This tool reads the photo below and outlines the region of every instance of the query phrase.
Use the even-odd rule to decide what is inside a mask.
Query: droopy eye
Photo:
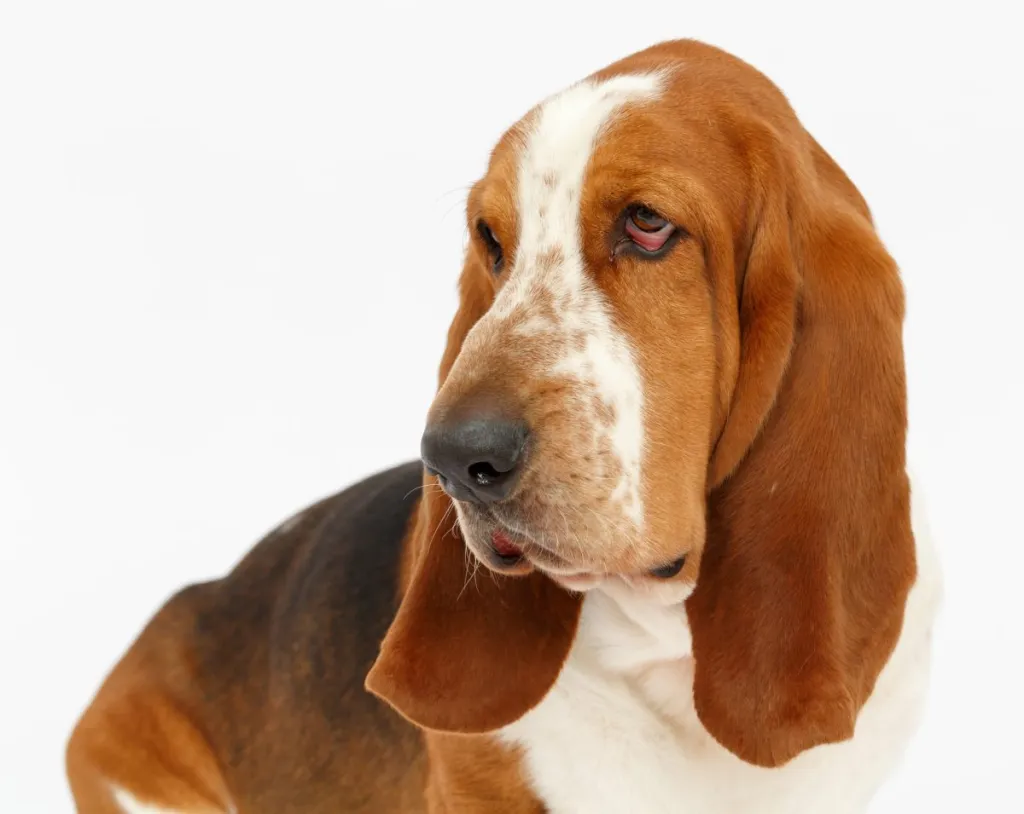
[[[654,577],[662,579],[668,579],[677,575],[682,569],[685,563],[685,555],[673,562],[654,569],[649,573]]]
[[[502,248],[491,229],[484,221],[480,220],[477,225],[477,230],[487,249],[492,259],[492,272],[496,274],[500,272],[503,261],[503,253]]]
[[[644,252],[650,254],[657,254],[666,247],[670,239],[676,232],[676,227],[671,223],[649,208],[642,205],[633,205],[626,210],[626,216],[624,224],[624,230],[627,237],[632,243]]]

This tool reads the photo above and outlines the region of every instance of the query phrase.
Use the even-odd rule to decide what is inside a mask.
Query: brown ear
[[[687,604],[696,664],[694,699],[702,723],[721,744],[749,763],[777,767],[812,746],[851,738],[857,717],[900,634],[905,600],[916,574],[905,463],[906,402],[902,342],[903,294],[896,267],[878,240],[860,196],[832,160],[813,141],[805,164],[795,152],[763,167],[762,189],[766,190],[741,286],[741,367],[731,409],[712,460],[707,537],[697,588]],[[815,184],[799,182],[814,172],[820,174]]]
[[[475,563],[459,537],[452,504],[432,476],[425,476],[423,496],[409,540],[415,564],[398,612],[382,644],[381,651],[366,680],[366,687],[422,728],[452,732],[477,733],[495,730],[518,719],[542,699],[555,681],[572,643],[580,611],[580,600],[537,572],[520,577],[497,576]],[[493,294],[470,253],[460,281],[460,307],[451,326],[440,374],[440,384],[445,380],[470,329],[488,308]]]

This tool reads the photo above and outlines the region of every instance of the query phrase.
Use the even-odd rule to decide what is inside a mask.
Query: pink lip
[[[491,542],[494,549],[501,557],[508,558],[519,557],[523,556],[523,550],[518,546],[501,530],[495,529],[491,535]]]
[[[507,561],[518,559],[520,564],[541,569],[554,579],[559,580],[564,576],[568,579],[578,580],[581,591],[593,586],[589,584],[592,575],[574,567],[557,553],[533,538],[507,526],[503,521],[494,518],[496,524],[492,529],[490,535],[491,548],[498,556]]]

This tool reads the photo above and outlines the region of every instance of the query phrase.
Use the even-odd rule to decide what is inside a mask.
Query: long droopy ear
[[[475,564],[459,536],[451,501],[440,489],[434,477],[425,475],[423,495],[409,539],[415,564],[397,614],[381,646],[380,653],[366,680],[366,687],[420,727],[439,731],[473,733],[492,731],[513,722],[538,703],[554,683],[571,646],[580,612],[580,600],[537,572],[519,577],[498,576]],[[493,298],[485,273],[476,267],[471,248],[460,281],[460,305],[450,329],[440,373],[440,384],[444,383],[469,330],[485,313]]]
[[[707,537],[696,590],[687,603],[695,656],[694,700],[702,723],[721,744],[749,763],[780,766],[811,746],[847,739],[901,631],[905,601],[916,574],[905,463],[906,400],[902,341],[903,291],[895,265],[876,236],[862,198],[829,156],[804,133],[804,152],[783,150],[777,140],[765,149],[757,185],[763,190],[740,293],[741,363],[732,404],[711,462]]]

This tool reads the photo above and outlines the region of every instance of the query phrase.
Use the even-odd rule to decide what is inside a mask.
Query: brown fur
[[[813,745],[850,738],[857,715],[896,642],[915,569],[904,455],[906,416],[902,344],[903,296],[897,270],[874,231],[867,208],[852,183],[800,125],[781,93],[749,66],[708,46],[686,42],[660,45],[608,68],[597,76],[677,65],[666,97],[610,126],[591,159],[583,192],[583,246],[590,272],[603,289],[641,357],[649,416],[646,500],[655,538],[670,546],[686,540],[687,564],[679,578],[698,582],[686,608],[694,638],[696,706],[702,723],[719,742],[745,760],[764,766],[779,766]],[[516,719],[541,700],[567,655],[578,606],[545,589],[543,576],[484,578],[464,592],[469,566],[463,547],[453,543],[433,551],[418,571],[367,685],[418,724],[434,729],[474,733]],[[691,233],[656,267],[609,259],[604,226],[641,189],[661,213]],[[454,410],[470,388],[462,365],[446,383],[467,332],[488,307],[494,292],[482,247],[473,245],[461,280],[462,304],[449,336],[437,409]],[[485,345],[475,341],[476,365],[493,380],[522,382],[521,354],[504,352],[505,336]],[[510,200],[508,165],[500,144],[491,170],[474,192],[469,215],[487,198]],[[468,592],[481,609],[450,637],[451,612]],[[432,490],[429,511],[445,515],[448,498]],[[463,674],[450,666],[466,652],[477,654]],[[514,253],[514,232],[500,227],[507,252]],[[547,464],[543,453],[523,480]],[[432,642],[428,658],[413,640]],[[540,387],[529,375],[519,388]],[[562,398],[556,388],[539,399]],[[496,208],[487,222],[501,222]]]
[[[681,579],[698,583],[686,607],[694,642],[696,707],[702,723],[719,742],[743,759],[763,766],[779,766],[813,745],[850,738],[857,716],[900,633],[905,598],[915,575],[904,459],[906,404],[901,335],[904,299],[896,268],[875,234],[865,202],[841,170],[802,127],[775,86],[743,62],[707,46],[686,41],[658,45],[603,70],[598,77],[668,65],[676,67],[665,99],[613,123],[592,158],[581,204],[584,258],[638,352],[648,409],[644,499],[655,548],[651,562],[630,561],[596,536],[610,566],[648,567],[686,553]],[[159,613],[108,679],[76,729],[69,746],[67,767],[80,812],[113,812],[108,783],[116,782],[145,802],[197,811],[224,811],[230,799],[240,812],[335,811],[542,812],[521,774],[518,757],[486,734],[536,706],[556,679],[573,641],[581,601],[535,570],[516,577],[478,572],[455,525],[450,500],[426,477],[426,488],[394,560],[394,578],[378,611],[355,618],[344,603],[359,599],[360,583],[338,575],[322,585],[338,605],[300,591],[315,541],[336,542],[323,525],[351,510],[320,503],[296,530],[268,538],[226,580],[186,590]],[[640,191],[689,234],[658,267],[611,255],[605,236],[608,222]],[[485,212],[511,263],[515,253],[514,155],[522,124],[504,136],[468,202],[469,223]],[[493,302],[497,285],[484,250],[474,238],[460,280],[460,301],[440,368],[441,393],[469,332]],[[566,390],[532,380],[521,356],[495,352],[497,380],[522,382],[514,397],[554,416]],[[373,656],[311,663],[335,643],[373,649],[393,617],[365,685],[426,732],[418,733],[359,687]],[[551,486],[579,452],[556,432],[529,476]],[[334,693],[344,724],[309,701],[314,673]],[[454,409],[479,383],[452,380],[438,410]],[[599,493],[582,481],[564,493],[597,504]]]
[[[111,786],[123,788],[144,803],[184,812],[227,811],[230,803],[241,814],[285,814],[289,812],[413,812],[426,810],[427,757],[419,732],[362,690],[363,681],[395,609],[410,514],[416,517],[416,484],[422,473],[418,465],[380,474],[306,510],[295,524],[270,534],[225,578],[185,589],[163,607],[112,672],[75,728],[67,750],[68,774],[79,811],[88,814],[116,812]]]

